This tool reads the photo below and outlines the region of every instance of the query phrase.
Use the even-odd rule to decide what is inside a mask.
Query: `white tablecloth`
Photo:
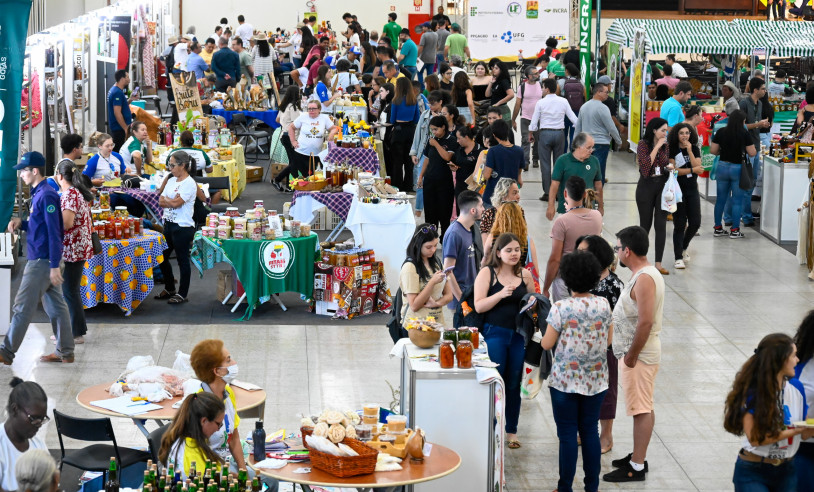
[[[310,224],[315,220],[314,213],[323,208],[326,208],[324,204],[307,195],[303,195],[298,197],[294,205],[290,208],[289,213],[293,220],[297,220],[304,224]]]
[[[407,203],[394,204],[390,203],[368,204],[354,200],[349,211],[346,226],[352,233],[357,245],[374,250],[377,261],[383,261],[391,294],[395,294],[398,284],[398,280],[401,266],[406,257],[406,248],[415,231],[416,225],[411,205]]]

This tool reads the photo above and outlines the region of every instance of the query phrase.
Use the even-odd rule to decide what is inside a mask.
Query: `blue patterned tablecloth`
[[[167,244],[163,235],[155,231],[144,230],[140,236],[125,240],[101,240],[103,251],[86,262],[80,284],[80,291],[85,309],[95,307],[99,302],[117,304],[128,317],[149,294],[154,285],[153,271],[163,260],[163,251],[167,249]]]

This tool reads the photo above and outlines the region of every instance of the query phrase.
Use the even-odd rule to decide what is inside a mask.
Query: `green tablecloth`
[[[248,306],[242,320],[249,320],[256,305],[268,301],[273,294],[285,292],[297,292],[309,298],[313,295],[314,273],[314,263],[318,255],[318,235],[314,233],[307,237],[292,238],[287,234],[282,238],[271,241],[229,240],[215,240],[203,237],[197,232],[193,245],[193,263],[200,272],[213,267],[215,263],[226,261],[232,265],[245,291]]]

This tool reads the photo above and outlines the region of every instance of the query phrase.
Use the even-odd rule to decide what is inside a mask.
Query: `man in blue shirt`
[[[399,40],[403,43],[398,58],[398,63],[409,71],[412,75],[411,79],[415,77],[417,73],[416,64],[417,66],[418,48],[414,41],[410,37],[410,32],[407,28],[401,30],[399,36]]]
[[[23,340],[40,299],[48,316],[57,326],[56,336],[57,345],[55,353],[42,356],[39,361],[74,363],[74,343],[69,312],[63,297],[62,288],[63,279],[60,268],[63,250],[63,223],[59,196],[45,181],[45,158],[38,152],[27,152],[13,169],[19,170],[21,178],[31,189],[30,219],[25,221],[13,217],[8,225],[9,233],[19,229],[27,231],[27,260],[19,289],[15,298],[11,323],[0,349],[0,362],[10,366]]]
[[[460,213],[455,221],[449,227],[443,236],[443,245],[444,269],[453,268],[447,278],[453,294],[453,299],[448,307],[454,310],[453,326],[457,328],[462,326],[464,318],[461,306],[464,296],[473,285],[483,256],[483,246],[481,240],[481,232],[477,222],[481,220],[484,209],[481,197],[477,192],[466,190],[457,195],[457,203],[460,209]],[[474,304],[468,307],[474,310]]]
[[[209,70],[209,66],[200,55],[202,48],[200,44],[196,41],[190,45],[190,53],[187,62],[187,72],[194,72],[196,76],[196,80],[203,80],[205,77],[205,72]]]
[[[127,138],[127,130],[132,121],[132,115],[129,106],[130,101],[136,96],[135,91],[129,99],[123,90],[130,84],[130,77],[128,71],[123,69],[115,72],[115,85],[110,88],[107,99],[107,118],[111,136],[113,137],[114,145],[114,149],[117,153]]]
[[[672,127],[684,121],[683,105],[692,97],[692,87],[689,82],[683,81],[677,84],[674,90],[673,96],[664,102],[661,109],[660,117],[668,121],[668,127]]]
[[[225,37],[218,38],[218,51],[213,54],[211,68],[217,77],[216,90],[224,93],[227,87],[235,87],[241,76],[240,62],[239,55],[228,47],[228,42]]]

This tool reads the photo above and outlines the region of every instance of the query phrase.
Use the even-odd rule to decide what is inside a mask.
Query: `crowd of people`
[[[686,105],[692,94],[686,71],[672,54],[648,90],[648,97],[664,100],[660,116],[648,121],[635,157],[640,175],[634,195],[641,223],[618,231],[613,245],[602,237],[609,151],[625,149],[626,128],[618,121],[611,78],[603,74],[589,87],[590,99],[581,80],[575,48],[561,53],[552,37],[514,85],[507,64],[496,58],[466,66],[472,57],[461,27],[441,12],[422,25],[418,44],[392,11],[380,33],[364,29],[353,14],[344,14],[345,31],[316,38],[316,17],[306,17],[290,35],[268,36],[238,16],[234,31],[223,18],[202,44],[193,33],[171,38],[163,56],[168,73],[195,72],[205,106],[213,91],[235,86],[240,79],[283,86],[273,143],[275,161],[289,164],[272,182],[278,191],[287,192],[288,177],[320,165],[318,154],[340,129],[333,121],[333,103],[343,92],[360,94],[383,146],[383,166],[395,187],[416,194],[415,214],[423,219],[409,242],[398,280],[402,319],[431,316],[458,329],[473,311],[482,316],[481,334],[506,386],[506,442],[509,449],[519,449],[520,388],[527,341],[515,328],[516,316],[530,294],[551,301],[542,327],[542,348],[552,351],[553,361],[548,383],[559,443],[559,492],[572,490],[580,444],[587,491],[599,489],[601,455],[613,450],[618,386],[623,387],[625,414],[633,419],[632,451],[601,478],[608,482],[643,481],[648,473],[647,451],[655,424],[655,383],[660,367],[666,269],[663,264],[668,214],[662,205],[662,191],[670,176],[675,177],[683,197],[672,214],[674,269],[688,268],[689,246],[702,224],[697,178],[703,170],[697,127],[703,119],[697,106]],[[73,161],[82,155],[83,137],[72,134],[61,138],[63,156],[49,179],[43,154],[27,152],[15,167],[32,191],[29,220],[12,219],[7,229],[27,231],[27,260],[9,329],[0,347],[0,363],[12,364],[40,300],[54,327],[55,352],[41,357],[42,362],[73,363],[75,345],[84,343],[87,327],[79,291],[83,266],[94,254],[90,211],[94,189],[115,178],[147,178],[153,165],[152,145],[145,123],[132,118],[128,70],[119,70],[107,99],[108,133],[98,133],[91,144],[98,149],[81,171]],[[802,322],[794,338],[779,334],[766,336],[738,374],[726,401],[725,430],[744,438],[733,476],[736,490],[757,490],[754,484],[772,484],[772,490],[804,490],[814,471],[814,431],[792,427],[792,422],[806,419],[806,402],[814,399],[814,310]],[[231,384],[238,365],[220,340],[203,340],[192,349],[191,364],[202,384],[199,392],[186,399],[161,442],[160,459],[188,476],[190,461],[230,462],[235,469],[246,467]],[[709,148],[718,157],[713,236],[740,239],[759,216],[751,210],[752,189],[741,189],[740,176],[745,154],[760,175],[757,151],[766,141],[773,117],[762,75],[749,80],[745,97],[731,82],[724,86],[727,118],[717,124]],[[158,191],[164,224],[145,223],[165,236],[168,247],[159,269],[165,288],[154,298],[178,305],[188,301],[191,274],[190,251],[197,226],[196,206],[208,200],[193,178],[212,170],[207,154],[193,148],[191,132],[183,132],[180,147],[166,158],[167,176]],[[0,489],[55,492],[60,477],[35,433],[48,419],[46,394],[38,384],[14,379],[0,440]],[[549,244],[536,245],[530,232],[535,225],[520,206],[525,171],[540,168],[546,219],[552,222]],[[144,216],[144,205],[124,194],[114,198],[134,216]],[[625,285],[615,273],[618,265],[629,269],[632,277]],[[655,229],[654,262],[648,260],[650,228]],[[169,258],[175,252],[179,274],[177,282]],[[801,109],[799,120],[807,121],[814,113]],[[814,105],[814,88],[806,93],[807,102]],[[548,252],[544,266],[537,259]]]

